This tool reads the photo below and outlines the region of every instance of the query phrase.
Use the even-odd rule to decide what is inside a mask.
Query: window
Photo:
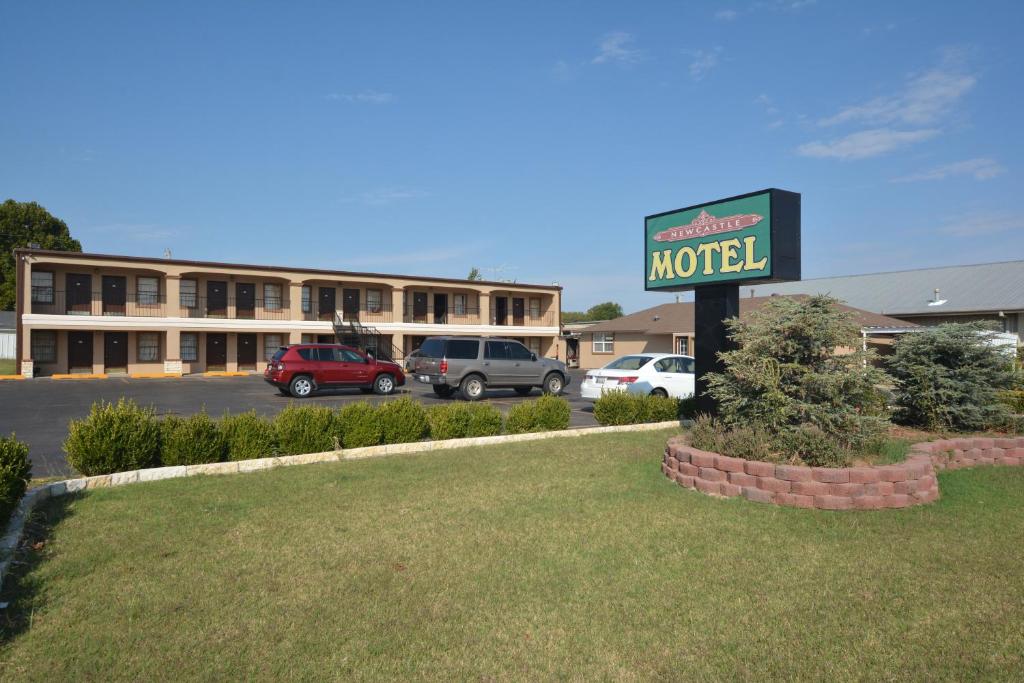
[[[198,361],[198,333],[181,333],[180,338],[181,361],[185,362],[194,362]]]
[[[531,352],[522,344],[515,342],[508,342],[507,344],[511,360],[515,361],[532,360]]]
[[[691,374],[695,373],[695,361],[691,358],[678,358],[677,361],[678,372]]]
[[[614,353],[614,334],[610,333],[593,333],[593,353]]]
[[[604,369],[631,370],[637,370],[649,363],[652,358],[649,356],[624,356],[613,361],[604,366]]]
[[[196,308],[198,304],[197,299],[197,292],[198,290],[197,281],[193,279],[182,279],[180,282],[180,306],[186,308]]]
[[[264,310],[280,310],[282,306],[282,289],[280,284],[265,283],[263,288],[264,294]]]
[[[312,313],[312,299],[311,301],[312,292],[310,286],[302,286],[301,290],[302,304],[302,313]]]
[[[140,277],[137,278],[137,290],[138,304],[143,305],[154,305],[159,303],[159,279],[155,277]]]
[[[31,275],[31,299],[33,303],[50,304],[54,303],[54,274],[51,272],[39,272],[33,271]]]
[[[340,360],[344,362],[359,363],[366,363],[367,361],[363,356],[349,349],[341,349],[340,352],[341,357]]]
[[[467,312],[467,294],[454,294],[454,313],[457,315],[465,315]]]
[[[541,355],[540,346],[540,338],[528,338],[528,347],[532,353],[536,354],[538,357]]]
[[[31,356],[33,361],[41,363],[52,363],[56,362],[56,332],[51,330],[33,330],[31,333]]]
[[[450,340],[447,342],[446,355],[447,359],[477,359],[479,351],[479,341],[475,340]]]
[[[151,362],[160,360],[160,354],[159,333],[153,332],[142,332],[137,333],[138,359],[139,362]]]
[[[541,314],[541,302],[539,298],[530,298],[529,303],[529,313],[530,317],[535,319],[540,318]]]
[[[275,354],[282,345],[282,338],[280,334],[264,334],[264,359],[268,361],[272,360]]]
[[[301,343],[306,344],[310,344],[315,342],[315,335],[311,334],[301,334]]]
[[[503,360],[507,360],[509,356],[508,346],[507,342],[499,341],[487,341],[485,345],[485,359]]]
[[[371,313],[379,313],[382,309],[382,291],[378,289],[366,289],[366,301],[367,311]]]

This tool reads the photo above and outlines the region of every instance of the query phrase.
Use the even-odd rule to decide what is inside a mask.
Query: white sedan
[[[694,358],[690,356],[661,353],[641,353],[620,357],[600,369],[588,371],[581,385],[581,394],[584,399],[594,401],[608,390],[626,390],[637,393],[684,398],[694,395],[695,373]]]

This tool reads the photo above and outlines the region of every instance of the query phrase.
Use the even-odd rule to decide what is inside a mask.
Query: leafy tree
[[[16,297],[14,249],[27,246],[35,241],[44,249],[78,252],[82,250],[80,243],[71,237],[68,227],[63,221],[51,215],[45,208],[34,202],[17,202],[11,198],[0,204],[0,310],[14,310]]]
[[[721,421],[728,428],[748,427],[764,430],[774,438],[782,449],[806,461],[814,460],[814,453],[807,453],[807,442],[829,443],[842,449],[858,449],[869,439],[879,435],[887,426],[884,397],[877,387],[888,380],[887,374],[870,364],[874,352],[862,350],[860,333],[850,313],[838,308],[836,300],[825,295],[803,298],[776,297],[744,320],[734,319],[727,322],[738,348],[721,354],[726,371],[708,375],[709,392],[718,400]]]
[[[481,274],[478,268],[474,266],[471,269],[467,277],[467,280],[474,281],[479,281],[483,279]]]
[[[623,313],[621,305],[617,303],[609,301],[590,307],[586,312],[562,311],[562,323],[572,323],[607,320],[622,317]]]
[[[970,323],[948,323],[903,336],[896,342],[893,354],[888,361],[888,368],[896,383],[896,419],[902,423],[936,429],[970,431],[1003,425],[1007,416],[1007,409],[999,400],[999,391],[1013,387],[1015,379],[1013,366],[1015,350],[992,344],[993,331],[984,323]]]

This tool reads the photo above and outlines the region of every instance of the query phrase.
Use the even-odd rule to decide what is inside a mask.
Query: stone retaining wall
[[[668,440],[662,467],[664,474],[682,486],[709,494],[730,497],[742,496],[753,501],[793,507],[835,510],[901,508],[932,502],[940,496],[935,471],[980,465],[1024,465],[1024,438],[963,438],[914,444],[907,459],[899,464],[861,467],[829,468],[777,464],[742,459],[704,451],[686,445],[682,436]]]

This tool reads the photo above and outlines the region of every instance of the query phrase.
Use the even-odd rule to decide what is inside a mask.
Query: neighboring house
[[[794,282],[741,287],[741,297],[777,294],[828,294],[852,306],[923,325],[984,320],[996,323],[1001,332],[1017,334],[1019,345],[1024,339],[1024,261],[1005,262],[933,268],[849,276],[811,279]]]
[[[693,302],[663,304],[612,320],[593,324],[580,331],[580,368],[589,369],[601,367],[615,358],[624,355],[643,352],[670,352],[693,355],[696,343]],[[837,308],[853,312],[855,324],[860,325],[864,344],[870,344],[884,353],[894,336],[915,329],[917,325],[837,303]],[[740,299],[740,315],[741,319],[765,304],[771,297],[747,298]]]
[[[16,358],[16,314],[12,311],[0,311],[0,359],[7,360]]]
[[[208,371],[258,371],[283,343],[330,342],[351,335],[367,342],[361,345],[375,353],[398,359],[417,348],[428,335],[452,334],[517,338],[538,355],[558,355],[561,287],[373,273],[19,249],[14,251],[17,259],[17,356],[24,375],[41,375],[71,373],[192,373]]]

